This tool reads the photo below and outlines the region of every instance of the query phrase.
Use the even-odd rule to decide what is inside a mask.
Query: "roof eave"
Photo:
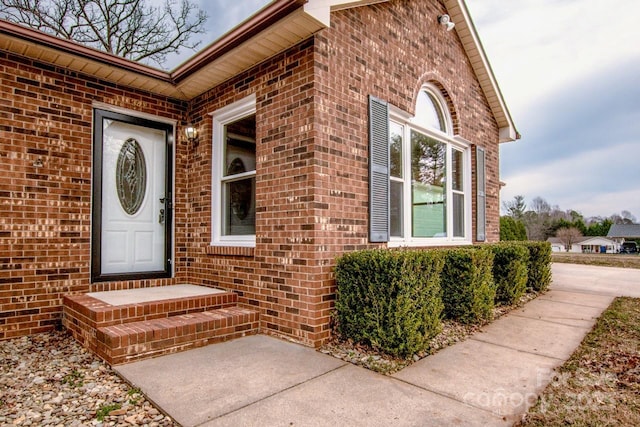
[[[59,38],[15,23],[0,19],[0,34],[17,39],[33,42],[45,47],[51,48],[83,58],[128,70],[150,77],[165,81],[170,83],[170,77],[168,73],[140,63],[128,60],[119,56],[82,45],[73,41]]]
[[[162,95],[184,100],[189,100],[278,53],[312,36],[315,32],[330,26],[330,11],[379,3],[389,0],[275,0],[170,73],[66,40],[9,22],[0,20],[0,34],[7,36],[2,46],[15,53],[24,55],[35,50],[39,53],[33,59],[51,60],[54,65],[65,66],[76,71],[96,70],[95,77]],[[503,97],[465,4],[463,0],[444,0],[445,6],[456,24],[455,29],[461,40],[498,124],[500,142],[513,141],[520,138]],[[286,32],[288,37],[281,36]]]
[[[0,41],[0,47],[11,52],[72,70],[93,75],[104,80],[181,100],[189,100],[225,81],[231,76],[242,72],[308,38],[326,26],[302,9],[309,0],[275,0],[170,73],[111,54],[87,47],[73,41],[58,38],[27,27],[0,20],[0,34],[7,36]],[[239,58],[251,50],[251,58]],[[280,36],[285,31],[289,37]]]
[[[176,83],[184,80],[216,59],[238,47],[296,10],[305,5],[308,0],[278,0],[273,2],[213,42],[205,48],[172,71],[171,76]]]
[[[455,24],[455,29],[466,51],[493,113],[499,127],[499,143],[508,142],[517,140],[521,137],[516,128],[483,47],[464,0],[444,0],[445,6]]]

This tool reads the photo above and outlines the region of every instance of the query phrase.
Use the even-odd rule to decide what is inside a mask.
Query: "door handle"
[[[159,222],[160,224],[164,224],[165,222],[165,209],[160,209],[159,218]]]

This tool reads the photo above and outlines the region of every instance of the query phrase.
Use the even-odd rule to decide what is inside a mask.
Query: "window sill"
[[[388,241],[388,248],[401,248],[405,247],[410,248],[430,248],[445,247],[468,246],[473,245],[473,242],[466,240],[436,240],[432,241]]]
[[[253,257],[255,254],[255,247],[237,246],[206,246],[206,254],[209,255],[235,256],[248,257]]]

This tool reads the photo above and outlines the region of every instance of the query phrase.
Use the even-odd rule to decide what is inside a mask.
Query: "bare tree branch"
[[[156,64],[162,66],[169,54],[178,52],[183,48],[195,50],[201,42],[192,42],[192,36],[204,33],[204,24],[208,16],[190,0],[169,0],[161,7],[149,5],[143,0],[0,0],[0,18],[28,26],[58,37],[68,39],[133,60]]]
[[[568,252],[570,251],[573,244],[581,237],[582,237],[582,233],[577,228],[573,227],[568,227],[566,228],[561,228],[556,231],[556,236],[561,242],[565,246],[565,250]]]

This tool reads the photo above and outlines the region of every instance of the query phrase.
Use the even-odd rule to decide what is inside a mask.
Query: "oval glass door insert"
[[[118,156],[116,167],[116,182],[118,197],[121,205],[125,212],[130,215],[137,213],[141,206],[145,196],[146,186],[146,164],[143,152],[138,142],[134,138],[129,138],[124,143]]]

